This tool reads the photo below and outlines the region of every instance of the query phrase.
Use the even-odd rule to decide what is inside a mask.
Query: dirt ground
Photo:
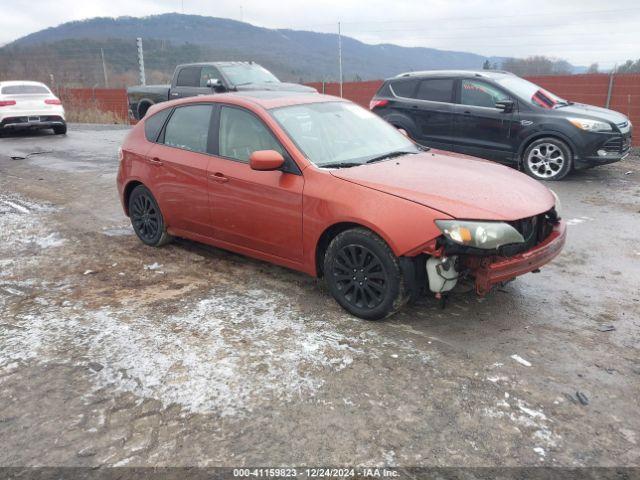
[[[126,127],[72,125],[66,138],[42,133],[0,138],[0,466],[283,466],[287,465],[450,466],[640,466],[640,169],[637,154],[615,164],[572,174],[565,181],[552,185],[561,198],[570,233],[564,253],[538,274],[524,276],[482,299],[464,291],[456,293],[444,311],[429,297],[388,320],[372,324],[344,313],[316,280],[288,270],[183,240],[160,249],[145,247],[135,237],[121,209],[116,190],[117,149],[126,131]]]

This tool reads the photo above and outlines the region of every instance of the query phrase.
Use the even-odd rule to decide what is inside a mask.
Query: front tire
[[[139,239],[147,245],[157,247],[161,246],[171,241],[172,237],[167,233],[165,223],[161,212],[155,199],[149,190],[144,185],[139,185],[134,188],[129,198],[128,206],[131,222],[134,230]]]
[[[562,179],[572,170],[572,154],[570,149],[566,143],[558,139],[550,137],[535,140],[525,151],[522,159],[524,171],[530,176],[538,180],[551,181],[557,181]]]
[[[353,228],[338,234],[330,243],[324,258],[324,276],[329,290],[337,302],[352,315],[368,320],[378,320],[396,313],[408,300],[405,286],[398,259],[387,244],[378,235],[364,228]]]

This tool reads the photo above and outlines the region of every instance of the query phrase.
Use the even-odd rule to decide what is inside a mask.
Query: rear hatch
[[[54,108],[54,105],[45,104],[45,100],[52,98],[50,94],[21,94],[19,95],[4,95],[3,100],[15,100],[16,104],[12,106],[12,110],[17,111],[33,111],[35,110],[40,111]]]

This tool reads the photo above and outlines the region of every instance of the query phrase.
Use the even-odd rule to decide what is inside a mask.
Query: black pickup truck
[[[260,90],[267,90],[290,91],[318,93],[314,88],[298,84],[280,82],[273,74],[263,67],[253,62],[210,62],[178,65],[174,72],[171,85],[156,85],[131,87],[127,89],[130,116],[138,120],[144,117],[150,106],[157,103],[180,98],[233,91]]]

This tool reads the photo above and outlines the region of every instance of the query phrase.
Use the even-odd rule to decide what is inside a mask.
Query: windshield
[[[272,114],[279,123],[309,160],[318,166],[350,166],[359,165],[371,160],[382,159],[397,153],[416,153],[420,151],[418,147],[400,132],[376,115],[350,102],[327,102],[290,106],[272,110]]]
[[[223,72],[233,85],[242,85],[254,83],[279,83],[280,81],[270,72],[261,66],[256,64],[238,64],[220,67]]]
[[[494,79],[496,82],[511,92],[535,105],[545,108],[555,108],[555,107],[569,104],[569,102],[544,89],[533,83],[516,76],[507,76]]]

